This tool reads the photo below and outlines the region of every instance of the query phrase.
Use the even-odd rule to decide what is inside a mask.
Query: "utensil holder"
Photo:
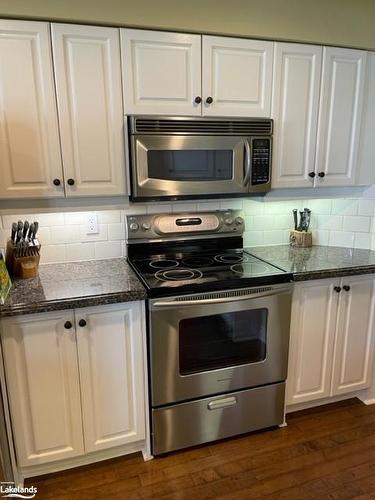
[[[290,232],[290,236],[289,240],[291,246],[301,248],[307,248],[312,246],[312,233],[309,231],[301,231],[293,230],[291,231]]]
[[[40,259],[40,251],[41,245],[39,244],[32,247],[36,255],[16,256],[16,247],[13,242],[10,238],[7,243],[6,252],[6,265],[10,276],[14,277],[18,277],[23,279],[36,277],[38,274],[38,270]]]

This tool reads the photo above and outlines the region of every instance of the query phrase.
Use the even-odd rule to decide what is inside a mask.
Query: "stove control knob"
[[[143,223],[142,225],[142,229],[145,231],[147,231],[151,229],[151,225],[148,223]]]
[[[244,221],[242,217],[236,217],[235,220],[236,225],[242,225]]]
[[[138,230],[139,228],[139,227],[138,223],[134,222],[132,222],[131,224],[130,222],[129,229],[134,232]]]
[[[227,226],[228,224],[228,226],[233,224],[233,219],[229,217],[224,220],[224,221]]]

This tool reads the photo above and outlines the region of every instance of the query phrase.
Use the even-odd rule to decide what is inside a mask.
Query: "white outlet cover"
[[[97,234],[99,233],[98,224],[98,218],[96,214],[91,214],[86,216],[86,234]]]

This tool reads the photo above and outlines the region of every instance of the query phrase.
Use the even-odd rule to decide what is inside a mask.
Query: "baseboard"
[[[366,405],[371,405],[375,404],[375,398],[371,398],[365,399],[367,398],[358,397],[358,399],[359,399]]]
[[[337,396],[300,403],[293,404],[286,407],[286,413],[290,413],[329,404],[341,401],[348,399],[357,398],[366,404],[373,404],[371,403],[367,403],[362,399],[363,395],[362,392],[355,392]],[[375,399],[373,401],[375,404]]]

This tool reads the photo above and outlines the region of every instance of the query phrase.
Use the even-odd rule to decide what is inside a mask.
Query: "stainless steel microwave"
[[[131,197],[133,201],[171,200],[228,196],[261,195],[271,189],[271,168],[273,120],[267,119],[176,117],[132,116],[129,119],[129,140],[131,160],[131,180],[132,190]]]

